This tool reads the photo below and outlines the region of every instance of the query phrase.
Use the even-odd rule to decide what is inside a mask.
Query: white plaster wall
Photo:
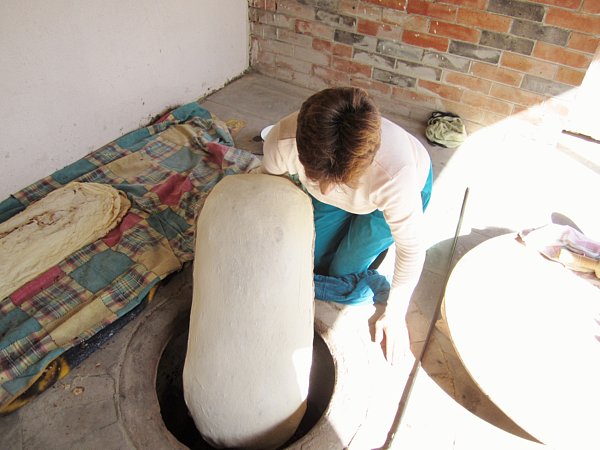
[[[0,200],[126,133],[148,123],[149,119],[169,107],[196,100],[207,93],[223,86],[231,79],[243,73],[248,67],[248,18],[247,0],[1,0],[0,9]]]

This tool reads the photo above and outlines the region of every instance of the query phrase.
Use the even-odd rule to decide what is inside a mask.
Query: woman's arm
[[[397,362],[403,355],[408,353],[410,344],[406,322],[406,315],[411,298],[421,273],[425,257],[425,250],[420,250],[407,252],[401,248],[401,244],[396,243],[396,248],[394,278],[386,306],[382,313],[372,325],[372,334],[374,342],[380,343],[386,359],[391,363]]]
[[[381,202],[385,204],[384,215],[392,233],[395,244],[395,256],[394,271],[390,293],[385,310],[374,324],[373,335],[374,341],[381,343],[386,358],[392,363],[401,353],[409,349],[408,335],[405,318],[411,297],[421,274],[425,258],[425,251],[421,242],[422,222],[423,213],[420,192],[416,188],[417,184],[416,177],[408,171],[402,174],[397,180],[393,180],[382,192]]]

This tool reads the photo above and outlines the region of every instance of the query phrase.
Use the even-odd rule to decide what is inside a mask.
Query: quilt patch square
[[[118,278],[118,280],[110,285],[97,296],[108,309],[120,317],[138,303],[132,300],[138,298],[143,294],[147,293],[150,288],[160,280],[154,273],[148,272],[146,268],[140,264],[136,264],[130,268]]]
[[[96,169],[98,167],[85,159],[81,159],[57,171],[52,174],[52,178],[59,183],[64,185]]]
[[[55,266],[41,274],[18,289],[10,295],[13,303],[18,306],[28,299],[38,294],[53,284],[63,276],[65,275],[59,266]]]
[[[130,212],[124,217],[117,227],[110,231],[103,239],[104,243],[109,247],[113,247],[118,244],[121,240],[124,232],[134,227],[134,226],[143,219],[139,215]]]
[[[88,291],[68,276],[62,278],[55,283],[38,294],[22,302],[21,309],[28,314],[33,317],[45,328],[53,328],[56,322],[69,315],[91,299],[92,293]]]
[[[96,254],[87,262],[70,273],[70,276],[82,286],[94,293],[98,292],[109,284],[128,269],[134,263],[127,255],[108,249],[100,253]]]
[[[165,182],[154,187],[152,191],[157,194],[162,204],[172,206],[176,206],[185,192],[189,192],[192,188],[191,183],[187,177],[179,174],[175,174],[168,178]]]
[[[9,346],[15,342],[28,336],[42,329],[41,325],[35,318],[31,317],[19,308],[15,308],[7,315],[0,317],[0,349],[3,349]]]
[[[125,135],[115,141],[117,145],[121,147],[129,150],[134,152],[140,150],[148,141],[152,134],[150,128],[141,128]]]
[[[27,187],[13,195],[22,204],[26,206],[44,197],[49,193],[62,186],[61,184],[57,182],[50,176],[49,176]]]
[[[175,238],[179,235],[184,233],[191,225],[183,218],[176,213],[171,208],[167,208],[162,211],[149,217],[147,220],[152,228],[170,240]]]
[[[99,162],[98,166],[105,165],[128,154],[130,152],[127,150],[121,149],[113,145],[108,145],[91,153],[88,157],[90,160]]]
[[[25,209],[25,205],[24,205],[15,198],[11,196],[4,200],[0,202],[0,223],[7,220],[19,212]]]
[[[192,151],[188,148],[184,147],[171,156],[167,158],[160,163],[163,166],[181,173],[188,171],[192,168],[196,166],[201,157],[201,155]]]

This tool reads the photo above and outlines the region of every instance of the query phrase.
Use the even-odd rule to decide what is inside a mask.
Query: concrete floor
[[[522,128],[511,121],[476,131],[457,151],[428,146],[423,138],[424,124],[410,122],[390,111],[383,111],[384,115],[401,125],[424,142],[432,158],[435,178],[432,200],[426,216],[427,261],[407,316],[413,353],[418,355],[437,301],[442,294],[452,239],[455,231],[465,188],[469,186],[470,194],[454,259],[454,263],[470,249],[487,239],[507,232],[544,225],[559,214],[570,219],[592,238],[600,240],[598,211],[591,211],[591,192],[597,192],[600,169],[599,146],[564,135],[559,136],[559,144],[541,129]],[[189,295],[190,284],[189,273],[176,276],[149,309],[126,326],[98,351],[42,396],[11,415],[0,418],[0,449],[102,448],[106,450],[136,447],[124,432],[123,411],[117,406],[126,348],[139,324],[170,295]],[[527,434],[495,407],[470,378],[455,352],[444,320],[439,320],[415,384],[393,447],[413,450],[426,449],[541,449],[543,445],[520,437]],[[311,91],[255,74],[248,74],[208,97],[201,104],[223,120],[239,120],[239,129],[235,137],[237,147],[261,154],[261,143],[256,138],[261,129],[298,108]],[[412,361],[408,362],[399,372],[393,398],[383,410],[381,421],[389,429],[398,395]],[[374,447],[368,427],[353,440],[350,448],[365,449]],[[391,260],[387,258],[380,270],[389,272]],[[380,431],[376,441],[381,443]]]

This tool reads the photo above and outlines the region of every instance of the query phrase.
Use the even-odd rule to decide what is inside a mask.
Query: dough
[[[119,223],[130,207],[130,202],[124,194],[110,186],[105,184],[72,182],[67,185],[53,191],[18,214],[0,224],[0,299],[4,298],[21,286],[60,262],[68,256],[88,244],[104,236]]]
[[[225,177],[209,195],[198,219],[194,271],[193,299],[187,352],[183,374],[184,398],[196,425],[205,440],[214,446],[253,449],[273,449],[283,444],[293,435],[305,412],[311,364],[314,316],[313,271],[313,250],[314,232],[312,206],[309,197],[287,179],[270,175],[245,174]]]

